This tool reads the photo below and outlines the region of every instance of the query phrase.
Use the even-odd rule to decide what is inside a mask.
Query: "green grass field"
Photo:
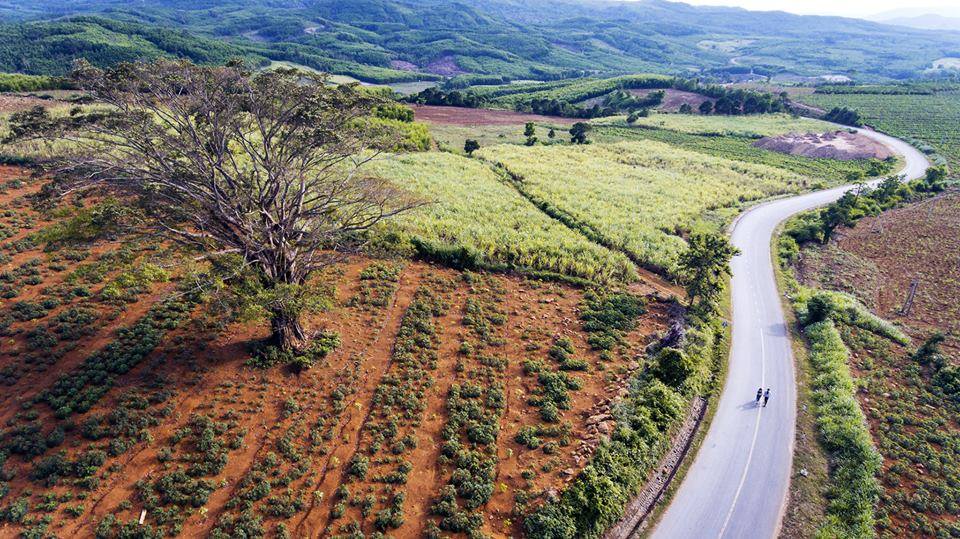
[[[684,133],[717,136],[759,137],[777,135],[793,132],[824,132],[837,130],[835,126],[815,119],[799,118],[786,114],[743,115],[733,116],[685,114],[653,113],[648,116],[638,118],[634,125],[669,130]],[[602,118],[593,122],[599,125],[626,125],[623,117]]]

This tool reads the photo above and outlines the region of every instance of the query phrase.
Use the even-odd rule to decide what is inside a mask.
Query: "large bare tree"
[[[13,117],[11,132],[14,138],[41,137],[67,142],[66,150],[45,164],[45,172],[53,174],[65,191],[100,187],[136,196],[164,234],[207,255],[232,252],[257,274],[270,298],[266,305],[276,343],[288,349],[299,348],[308,341],[300,320],[306,285],[312,274],[333,262],[347,241],[381,221],[413,207],[419,202],[384,180],[363,174],[362,166],[397,142],[388,130],[369,120],[372,110],[382,101],[354,86],[330,86],[322,76],[293,70],[266,71],[253,74],[238,65],[207,67],[180,61],[161,60],[149,63],[126,63],[105,71],[80,62],[71,74],[78,87],[89,92],[102,107],[84,110],[74,109],[69,116],[57,117],[37,109]]]

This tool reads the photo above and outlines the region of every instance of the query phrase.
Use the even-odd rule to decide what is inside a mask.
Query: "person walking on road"
[[[762,387],[757,389],[756,398],[755,402],[758,404],[762,396]]]
[[[768,401],[770,397],[770,390],[769,388],[764,392],[763,397],[763,407],[766,407]]]

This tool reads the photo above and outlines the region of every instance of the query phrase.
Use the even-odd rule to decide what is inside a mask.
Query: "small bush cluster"
[[[559,364],[560,370],[567,371],[582,371],[587,370],[588,366],[587,362],[583,359],[575,358],[573,355],[575,351],[573,343],[568,337],[558,337],[548,352],[549,356]]]
[[[310,369],[316,362],[324,358],[339,347],[341,343],[339,334],[334,332],[322,332],[310,338],[309,346],[302,350],[286,349],[270,344],[259,344],[252,349],[251,357],[245,364],[251,367],[263,369],[271,368],[280,365],[287,365],[296,372]]]
[[[566,410],[570,408],[569,390],[579,390],[582,386],[582,382],[566,373],[547,370],[543,370],[538,373],[539,393],[530,399],[530,403],[540,409],[541,417],[544,421],[553,423],[560,420],[560,410]]]
[[[583,305],[581,309],[582,328],[589,333],[588,342],[593,350],[609,351],[621,342],[625,333],[631,331],[636,327],[637,319],[646,312],[646,300],[639,296],[624,292],[614,293],[603,293],[592,289],[584,295]]]
[[[61,375],[52,386],[41,394],[40,399],[51,407],[58,418],[65,418],[75,413],[86,412],[114,385],[115,376],[124,374],[137,365],[161,343],[164,333],[178,326],[186,317],[193,302],[188,301],[167,301],[155,306],[133,326],[118,330],[117,339],[93,354],[72,372]]]
[[[360,287],[357,295],[349,301],[353,305],[360,305],[376,307],[386,307],[390,302],[398,286],[400,273],[402,269],[402,265],[379,262],[375,262],[363,269],[360,274]]]

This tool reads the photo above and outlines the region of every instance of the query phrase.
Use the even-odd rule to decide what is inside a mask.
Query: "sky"
[[[859,17],[869,17],[886,11],[906,9],[917,10],[917,14],[933,12],[941,12],[948,13],[957,12],[958,0],[922,0],[918,1],[904,0],[680,0],[686,3],[698,5],[713,5],[736,6],[752,10],[779,10],[801,14],[832,15]]]

